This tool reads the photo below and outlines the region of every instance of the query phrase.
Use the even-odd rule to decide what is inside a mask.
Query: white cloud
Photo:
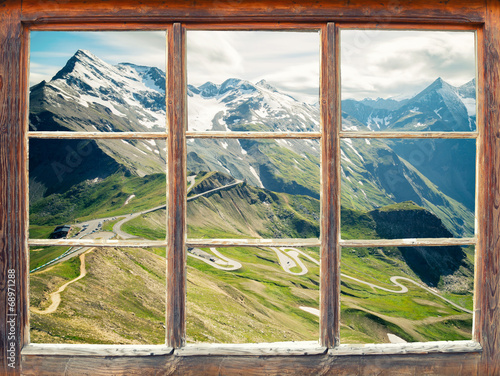
[[[281,32],[259,31],[188,31],[188,83],[198,86],[208,81],[216,83],[221,83],[228,78],[241,78],[254,83],[265,78],[269,83],[299,99],[309,102],[318,101],[319,81],[319,32]]]
[[[229,78],[241,78],[244,74],[244,58],[237,49],[233,46],[234,42],[231,37],[232,33],[196,31],[189,31],[187,34],[187,61],[188,83],[198,86],[208,81],[219,83]]]
[[[341,56],[342,92],[343,98],[354,98],[361,99],[367,97],[388,97],[409,94],[414,94],[439,77],[453,85],[461,85],[475,77],[475,59],[474,34],[470,32],[406,31],[372,30],[346,30],[341,32]]]

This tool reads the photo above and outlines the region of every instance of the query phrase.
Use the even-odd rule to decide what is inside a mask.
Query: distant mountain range
[[[382,140],[346,139],[341,141],[342,175],[342,204],[353,209],[372,210],[384,205],[410,200],[435,213],[455,236],[471,235],[473,231],[475,156],[474,140]],[[42,131],[163,131],[165,127],[165,73],[158,69],[130,64],[110,65],[89,52],[79,50],[51,80],[31,87],[30,97],[30,129]],[[187,167],[191,172],[220,171],[255,186],[274,191],[320,198],[320,143],[316,140],[189,139],[187,152]],[[165,142],[153,140],[32,140],[30,144],[30,203],[54,193],[62,193],[81,182],[103,179],[119,170],[132,175],[142,176],[165,171]],[[188,85],[188,130],[196,131],[319,131],[319,108],[296,100],[263,80],[255,84],[232,77],[219,85],[208,82],[198,87]],[[402,101],[378,99],[358,101],[342,100],[343,130],[372,130],[470,131],[475,129],[475,80],[459,87],[454,87],[437,78],[428,88],[411,98]]]

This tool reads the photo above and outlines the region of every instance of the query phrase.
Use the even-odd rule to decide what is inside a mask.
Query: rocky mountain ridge
[[[32,87],[30,98],[30,129],[50,131],[159,131],[165,128],[165,74],[158,69],[127,64],[110,65],[89,52],[79,50],[51,80]],[[410,199],[436,213],[456,235],[472,234],[473,213],[460,202],[461,196],[457,195],[452,198],[441,192],[440,180],[442,174],[435,173],[424,166],[416,166],[407,152],[408,147],[377,140],[355,140],[344,139],[341,143],[342,173],[342,204],[353,208],[371,210],[380,206]],[[320,145],[318,140],[299,140],[189,139],[187,147],[187,167],[191,172],[221,171],[255,186],[279,192],[306,195],[319,199],[320,185]],[[220,85],[209,83],[196,87],[188,85],[188,129],[199,131],[319,131],[319,107],[300,102],[264,81],[255,84],[239,79],[228,79]],[[69,140],[31,140],[30,155],[44,158],[30,158],[30,195],[32,202],[51,193],[63,192],[73,185],[86,180],[102,179],[123,168],[132,175],[142,176],[164,171],[166,146],[162,140],[94,140],[82,145]],[[445,81],[438,81],[412,99],[423,103],[441,90],[449,89]],[[432,118],[430,126],[435,126],[438,116],[444,117],[445,110],[436,113],[427,111],[413,118]],[[360,127],[365,126],[351,114],[346,113],[342,122]],[[411,105],[411,100],[395,111],[403,111]],[[462,90],[464,97],[471,91],[469,87]],[[462,107],[459,115],[467,112]],[[463,180],[472,173],[467,171]]]

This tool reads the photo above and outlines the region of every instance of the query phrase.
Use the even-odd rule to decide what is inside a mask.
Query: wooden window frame
[[[0,341],[4,350],[0,363],[1,374],[180,374],[184,375],[213,374],[279,374],[286,370],[287,374],[462,374],[495,375],[500,373],[499,293],[500,279],[500,195],[498,183],[500,174],[500,135],[500,3],[495,0],[451,0],[443,3],[415,0],[411,2],[360,0],[353,5],[341,0],[294,2],[290,0],[254,0],[250,2],[146,0],[138,4],[130,0],[88,0],[41,2],[34,0],[4,0],[0,5],[0,263],[2,279],[0,283]],[[167,346],[33,345],[29,344],[27,208],[25,197],[28,182],[26,169],[28,102],[28,30],[121,30],[168,29],[168,77],[182,77],[167,81],[167,115],[170,126],[166,136],[170,161],[184,154],[186,136],[185,127],[185,66],[182,52],[184,23],[202,28],[207,25],[232,26],[241,29],[289,27],[300,24],[322,24],[322,56],[338,56],[338,30],[336,23],[350,26],[433,29],[451,28],[476,30],[478,67],[477,172],[476,239],[461,239],[460,244],[477,244],[475,278],[474,328],[472,341],[418,343],[401,345],[339,345],[338,337],[340,284],[338,271],[340,246],[356,246],[356,241],[341,241],[339,236],[340,190],[333,180],[339,177],[340,137],[355,136],[348,132],[336,132],[334,125],[340,125],[339,64],[330,59],[321,63],[321,114],[323,123],[332,125],[322,130],[322,175],[331,179],[322,185],[321,291],[320,344],[214,345],[184,346],[185,248],[185,162],[167,165],[169,178],[179,179],[169,184],[167,205],[171,208],[169,236],[163,245],[167,246],[167,303],[175,309],[167,309]],[[16,292],[14,326],[7,323],[8,294],[7,271],[14,271]],[[9,367],[7,357],[13,327],[15,368]],[[441,241],[419,239],[416,243],[440,245]],[[407,245],[409,241],[401,239],[390,243]],[[214,245],[229,245],[223,240],[213,240]],[[429,133],[421,137],[442,137]],[[88,137],[114,137],[100,134]]]

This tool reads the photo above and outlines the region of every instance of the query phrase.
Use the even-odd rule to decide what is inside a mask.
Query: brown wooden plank
[[[25,105],[24,98],[21,94],[23,80],[21,76],[22,32],[20,21],[20,1],[9,0],[0,2],[0,167],[0,334],[0,347],[2,351],[0,363],[0,374],[11,375],[18,374],[20,367],[20,350],[28,338],[25,331],[27,317],[26,280],[27,282],[24,237],[25,224],[24,187],[23,134],[21,107]]]
[[[273,246],[282,247],[286,246],[301,247],[319,247],[320,243],[319,239],[313,238],[308,239],[290,238],[283,238],[279,239],[186,239],[186,245],[192,247],[209,247],[213,246],[222,247],[246,246],[251,247],[264,247]],[[138,248],[161,247],[167,247],[168,242],[164,240],[132,240],[110,239],[106,240],[102,239],[73,239],[31,239],[27,242],[29,246],[69,246],[74,247],[78,246],[87,247],[119,247]]]
[[[477,363],[480,356],[477,352],[466,352],[464,353],[438,353],[389,356],[385,355],[343,356],[319,355],[290,357],[290,356],[174,356],[127,357],[94,357],[90,362],[88,357],[66,356],[45,356],[23,355],[23,375],[142,375],[181,375],[185,376],[236,375],[255,376],[281,375],[298,376],[315,375],[412,375],[451,375],[456,376],[476,374]]]
[[[171,0],[153,0],[137,2],[133,0],[124,0],[120,1],[80,0],[69,1],[65,0],[41,2],[37,0],[23,0],[23,19],[41,22],[57,21],[86,22],[134,21],[142,18],[148,22],[188,21],[201,22],[212,20],[220,22],[236,21],[241,22],[269,21],[294,22],[338,21],[411,22],[417,20],[442,24],[449,23],[459,23],[482,22],[484,18],[484,0],[463,1],[459,0],[438,1],[430,0],[419,0],[407,1],[395,0],[382,2],[377,0],[356,1],[340,0],[321,1],[309,0],[296,1],[284,0],[263,0],[229,1],[211,0],[205,1],[187,0],[183,1]]]
[[[168,137],[168,133],[158,132],[71,132],[63,132],[33,131],[28,133],[29,138],[46,139],[164,139]],[[237,131],[221,132],[213,131],[215,132],[186,132],[186,138],[221,138],[244,139],[252,138],[281,139],[316,139],[321,137],[321,132],[241,132]]]
[[[147,357],[163,355],[169,355],[173,353],[173,348],[162,345],[114,345],[92,344],[27,344],[22,351],[22,355],[38,355],[53,356],[53,355],[66,356],[107,357],[105,356],[121,357],[128,356]]]
[[[500,320],[499,299],[500,277],[500,188],[499,184],[500,170],[500,69],[500,2],[493,0],[487,0],[487,18],[484,30],[479,36],[484,42],[484,49],[480,47],[479,64],[480,68],[479,81],[479,99],[484,116],[479,147],[478,202],[479,242],[477,264],[478,270],[476,276],[475,336],[483,346],[483,353],[479,375],[500,375],[500,333],[499,326]]]
[[[28,133],[28,138],[45,139],[167,139],[168,134],[161,132],[107,132],[61,132],[57,131],[53,132],[45,131],[33,131]]]
[[[321,132],[242,132],[238,131],[218,132],[214,131],[202,132],[189,132],[185,133],[187,138],[221,138],[244,139],[256,138],[269,139],[317,139],[321,137]]]
[[[186,140],[185,136],[187,115],[186,110],[186,94],[185,47],[185,33],[180,23],[175,23],[167,32],[167,86],[166,94],[167,108],[168,132],[167,155],[167,270],[166,339],[167,345],[176,348],[181,347],[185,342],[185,319],[186,273],[185,268],[186,252],[185,248],[186,230],[186,183],[187,179],[186,166]]]
[[[341,125],[339,109],[340,109],[340,92],[338,56],[339,48],[335,26],[332,22],[322,31],[321,56],[321,91],[320,95],[321,121],[323,136],[321,140],[321,230],[320,267],[320,344],[326,347],[332,347],[339,345],[340,299],[340,249],[339,245],[340,233],[340,142],[338,134],[338,130]]]
[[[177,356],[285,356],[305,356],[326,354],[328,349],[319,345],[317,341],[301,341],[297,342],[286,342],[264,343],[240,344],[196,344],[188,345],[180,349],[175,350],[174,354]]]
[[[186,244],[191,247],[232,247],[236,246],[241,247],[267,247],[271,246],[276,247],[320,247],[320,240],[315,238],[305,239],[294,238],[270,239],[191,239],[187,238]]]
[[[458,22],[456,23],[436,23],[424,24],[420,23],[416,24],[414,23],[402,23],[396,22],[386,23],[362,22],[364,23],[348,22],[343,22],[338,24],[339,30],[346,29],[378,30],[417,30],[440,31],[474,31],[482,27],[482,23],[476,23],[466,24]]]
[[[343,247],[363,248],[368,247],[402,247],[425,246],[450,246],[473,245],[477,243],[477,238],[408,238],[406,239],[386,239],[358,240],[354,239],[346,240],[340,240],[340,245]]]
[[[341,138],[370,138],[391,139],[391,138],[406,139],[477,139],[479,132],[393,132],[383,131],[379,132],[377,131],[373,132],[357,131],[343,131],[339,133]]]
[[[115,247],[136,248],[165,247],[168,245],[167,241],[161,240],[133,240],[111,239],[91,239],[87,238],[75,239],[71,238],[67,239],[63,238],[64,239],[32,239],[28,240],[28,246],[68,246],[75,247],[79,246],[86,247]]]
[[[478,342],[463,340],[465,341],[446,341],[424,342],[389,344],[368,344],[346,345],[341,345],[333,349],[329,349],[329,355],[334,356],[372,355],[383,355],[419,354],[442,353],[459,353],[482,352],[482,347]]]

